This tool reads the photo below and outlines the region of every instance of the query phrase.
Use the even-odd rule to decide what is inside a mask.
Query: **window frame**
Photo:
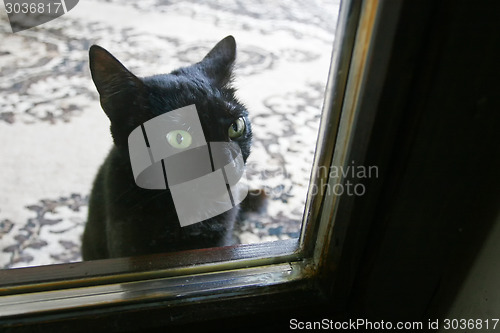
[[[326,92],[316,152],[304,216],[303,230],[300,239],[220,248],[186,251],[178,253],[99,261],[6,270],[0,272],[0,321],[8,327],[44,325],[48,327],[60,327],[66,323],[86,323],[86,328],[113,325],[129,329],[200,322],[264,311],[273,307],[286,308],[298,302],[304,307],[325,304],[324,295],[338,294],[340,301],[349,289],[349,283],[343,288],[332,282],[339,277],[338,269],[341,257],[345,257],[347,234],[354,197],[336,195],[323,189],[347,180],[340,178],[331,178],[318,169],[347,165],[353,160],[363,163],[369,134],[373,125],[377,99],[381,92],[381,86],[393,36],[395,32],[400,6],[372,0],[364,1],[348,0],[342,1]],[[133,323],[122,318],[126,315],[137,320]],[[316,195],[312,195],[312,188],[322,189]]]

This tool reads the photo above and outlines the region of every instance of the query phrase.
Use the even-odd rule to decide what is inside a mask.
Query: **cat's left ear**
[[[213,48],[204,58],[199,64],[206,75],[214,84],[220,87],[226,86],[231,80],[233,67],[236,56],[236,43],[234,37],[230,35],[226,37],[216,44]]]

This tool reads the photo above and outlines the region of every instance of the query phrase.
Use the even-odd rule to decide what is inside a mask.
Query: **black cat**
[[[207,142],[231,141],[238,144],[244,161],[249,157],[252,135],[247,109],[235,98],[235,89],[231,87],[232,70],[236,55],[236,42],[230,35],[219,42],[199,63],[165,74],[139,78],[126,69],[120,62],[104,49],[95,45],[90,48],[90,67],[93,80],[100,95],[101,106],[111,121],[111,129],[114,145],[97,174],[90,197],[88,219],[83,236],[82,253],[84,260],[89,260],[228,245],[232,238],[232,230],[239,211],[237,206],[219,215],[196,224],[180,227],[170,190],[155,190],[143,189],[135,184],[128,147],[128,137],[133,130],[148,120],[170,111],[194,104]]]

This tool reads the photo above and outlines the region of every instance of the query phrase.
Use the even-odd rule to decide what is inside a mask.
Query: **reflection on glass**
[[[132,72],[141,77],[168,72],[200,61],[217,42],[227,35],[233,35],[238,45],[234,72],[236,95],[248,110],[253,136],[251,152],[246,162],[246,181],[249,187],[267,195],[265,208],[248,213],[234,225],[231,242],[246,244],[298,237],[300,229],[318,129],[323,92],[327,77],[339,0],[248,3],[234,1],[212,2],[177,1],[165,3],[161,0],[145,3],[113,0],[105,2],[81,2],[68,13],[45,24],[13,34],[4,11],[0,15],[0,31],[2,42],[0,53],[0,183],[0,268],[9,268],[81,261],[82,236],[88,215],[89,196],[96,173],[113,144],[109,129],[110,121],[99,105],[99,97],[90,75],[88,53],[91,44],[98,44],[109,50]],[[242,125],[237,121],[231,129],[237,132]]]

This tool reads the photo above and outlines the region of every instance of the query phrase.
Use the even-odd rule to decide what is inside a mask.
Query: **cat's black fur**
[[[111,121],[111,129],[114,145],[98,173],[90,197],[88,219],[83,237],[82,253],[84,260],[90,260],[227,245],[232,237],[233,225],[238,214],[237,207],[213,218],[190,226],[180,227],[172,198],[169,190],[145,190],[135,184],[128,151],[128,137],[132,130],[146,121],[159,115],[195,103],[207,142],[216,141],[229,141],[228,128],[238,117],[244,117],[246,124],[246,132],[235,140],[240,147],[245,162],[250,152],[251,129],[246,108],[235,98],[235,91],[231,86],[232,71],[236,53],[236,45],[233,36],[228,36],[218,43],[199,63],[176,70],[168,74],[139,78],[126,69],[116,58],[99,46],[92,46],[89,53],[91,74],[100,96],[101,106]]]

